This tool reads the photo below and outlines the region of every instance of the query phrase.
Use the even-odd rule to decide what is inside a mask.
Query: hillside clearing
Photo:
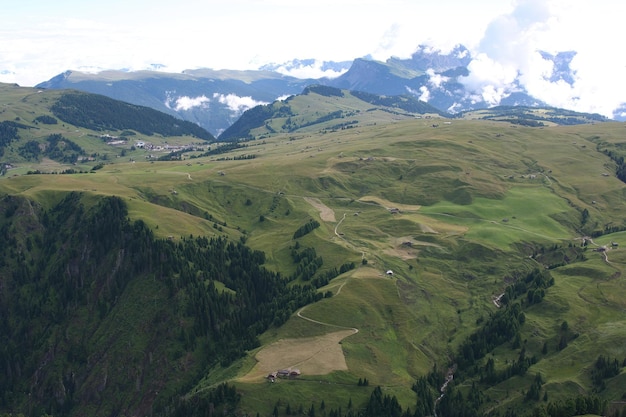
[[[354,330],[342,330],[315,337],[292,339],[282,339],[269,345],[258,352],[255,357],[257,363],[251,371],[238,381],[249,382],[259,381],[270,373],[282,369],[298,368],[304,375],[324,375],[335,371],[348,369],[340,341],[349,336],[354,334]]]

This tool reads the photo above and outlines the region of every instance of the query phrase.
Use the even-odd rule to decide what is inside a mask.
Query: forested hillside
[[[290,285],[279,275],[263,268],[264,254],[224,239],[187,236],[157,240],[142,221],[130,222],[125,203],[116,196],[86,201],[78,192],[62,196],[47,209],[25,198],[5,196],[0,203],[0,332],[5,338],[0,349],[0,362],[3,376],[0,380],[0,410],[20,411],[30,415],[50,414],[64,416],[144,415],[149,412],[157,414],[180,402],[179,398],[209,367],[219,364],[226,365],[258,345],[257,336],[271,325],[278,325],[297,308],[315,300],[317,296],[311,286]]]
[[[116,130],[133,129],[147,135],[159,134],[165,136],[174,136],[191,135],[206,140],[212,140],[216,139],[207,131],[194,123],[181,120],[153,109],[146,107],[130,104],[99,95],[76,92],[66,92],[50,107],[55,116],[64,121],[71,124],[94,130]]]

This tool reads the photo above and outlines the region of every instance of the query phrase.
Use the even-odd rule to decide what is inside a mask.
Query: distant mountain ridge
[[[411,96],[382,96],[364,92],[343,90],[325,85],[314,85],[307,87],[299,96],[292,96],[285,100],[266,105],[258,106],[245,112],[241,117],[220,136],[221,141],[247,140],[275,133],[301,132],[306,130],[329,131],[356,127],[364,123],[370,123],[374,120],[413,118],[428,114],[444,117],[449,116],[434,107]],[[371,117],[374,112],[380,113],[375,117]]]
[[[238,71],[201,69],[175,74],[150,71],[129,72],[119,71],[107,71],[96,74],[90,74],[73,71],[67,71],[46,82],[39,84],[36,88],[57,89],[74,89],[103,95],[133,104],[150,107],[187,121],[193,122],[217,136],[228,127],[246,110],[260,104],[270,103],[280,97],[299,93],[313,80],[303,80],[268,71]]]
[[[199,69],[174,74],[154,71],[105,71],[95,74],[68,71],[36,86],[40,88],[59,89],[71,88],[105,95],[115,99],[150,107],[197,124],[217,136],[231,126],[247,110],[259,105],[270,104],[276,100],[300,93],[309,85],[325,85],[342,89],[387,96],[407,95],[423,101],[445,113],[458,114],[466,111],[488,108],[496,105],[536,107],[547,105],[529,94],[518,81],[494,98],[477,91],[469,91],[465,80],[470,74],[471,52],[460,44],[447,53],[421,44],[409,59],[391,58],[384,62],[366,58],[355,59],[350,65],[346,62],[324,62],[312,59],[296,60],[281,64],[268,64],[257,70],[246,71]],[[570,64],[576,53],[572,51],[553,53],[541,52],[542,58],[553,62],[553,72],[550,78],[553,82],[561,81],[571,85],[574,79]],[[317,78],[302,78],[303,74],[319,74]]]

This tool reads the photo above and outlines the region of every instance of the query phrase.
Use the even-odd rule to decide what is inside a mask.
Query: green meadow
[[[403,407],[414,407],[413,382],[433,369],[447,370],[461,345],[484,321],[499,310],[494,300],[522,274],[536,268],[548,270],[555,281],[539,304],[524,306],[526,321],[520,331],[523,348],[538,359],[523,377],[517,376],[485,388],[485,411],[530,406],[523,398],[536,373],[542,374],[550,400],[595,393],[589,372],[599,354],[626,359],[626,283],[624,277],[626,257],[625,185],[615,177],[615,163],[596,148],[596,143],[623,144],[623,123],[532,128],[491,121],[454,119],[434,129],[433,120],[410,118],[391,120],[376,113],[370,118],[354,102],[342,102],[359,122],[354,129],[334,130],[319,126],[292,133],[268,133],[226,156],[256,155],[254,159],[242,160],[184,155],[180,161],[146,161],[145,150],[127,149],[126,157],[67,126],[54,127],[90,150],[109,154],[101,169],[90,173],[25,175],[38,164],[23,162],[0,179],[0,194],[24,195],[49,208],[69,191],[79,191],[94,203],[99,196],[118,195],[128,203],[130,218],[143,220],[158,237],[176,240],[188,236],[224,236],[266,253],[266,266],[288,278],[297,268],[291,254],[294,248],[312,248],[324,261],[314,278],[350,262],[356,268],[337,276],[318,290],[327,297],[306,307],[302,313],[309,321],[295,314],[281,327],[273,327],[260,337],[261,346],[227,368],[211,369],[192,391],[200,393],[225,380],[235,384],[242,394],[242,410],[269,416],[276,405],[283,416],[287,407],[307,411],[311,405],[337,408],[362,407],[375,385],[398,397]],[[255,355],[278,340],[322,337],[340,328],[359,330],[339,342],[347,368],[272,383],[244,379],[256,363]],[[624,401],[626,374],[623,370],[598,395],[612,403]],[[521,350],[508,342],[491,352],[498,370],[505,369]],[[293,239],[294,232],[313,218],[321,225],[301,238]],[[330,104],[308,98],[297,105],[322,113]],[[132,328],[118,336],[119,329],[102,328],[103,336],[132,340]],[[157,304],[162,291],[141,289],[147,282],[132,288],[132,297],[151,292]],[[4,110],[12,118],[32,119],[18,105]],[[47,94],[28,96],[33,106],[44,106]],[[465,392],[479,380],[470,378],[458,384]],[[168,143],[189,143],[190,137],[167,138]],[[356,385],[359,378],[367,378],[370,388]],[[581,238],[600,234],[584,247]],[[566,333],[568,346],[559,348],[559,340]],[[121,317],[142,312],[121,310]],[[606,226],[616,227],[617,232],[605,234]],[[136,341],[132,345],[141,350],[145,341]],[[272,120],[276,127],[285,120]]]

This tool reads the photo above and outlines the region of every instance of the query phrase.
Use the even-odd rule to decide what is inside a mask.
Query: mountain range
[[[131,72],[118,70],[103,71],[95,74],[68,70],[36,86],[49,89],[74,89],[100,94],[130,103],[149,107],[197,124],[217,136],[231,126],[246,110],[300,93],[308,86],[314,84],[386,96],[406,95],[425,102],[442,112],[454,115],[466,111],[492,107],[496,105],[509,106],[543,106],[547,104],[528,94],[519,82],[513,83],[514,87],[502,94],[503,99],[497,102],[467,87],[465,82],[470,72],[471,53],[465,46],[459,45],[447,53],[421,45],[409,59],[390,58],[385,63],[367,57],[348,62],[318,62],[314,60],[296,60],[283,64],[267,65],[260,69],[246,71],[199,69],[173,73],[150,71]],[[550,80],[573,84],[573,73],[570,64],[576,52],[563,52],[556,54],[542,53],[542,57],[554,63]],[[289,74],[303,74],[305,69],[313,67],[339,76],[319,78],[297,78]]]

